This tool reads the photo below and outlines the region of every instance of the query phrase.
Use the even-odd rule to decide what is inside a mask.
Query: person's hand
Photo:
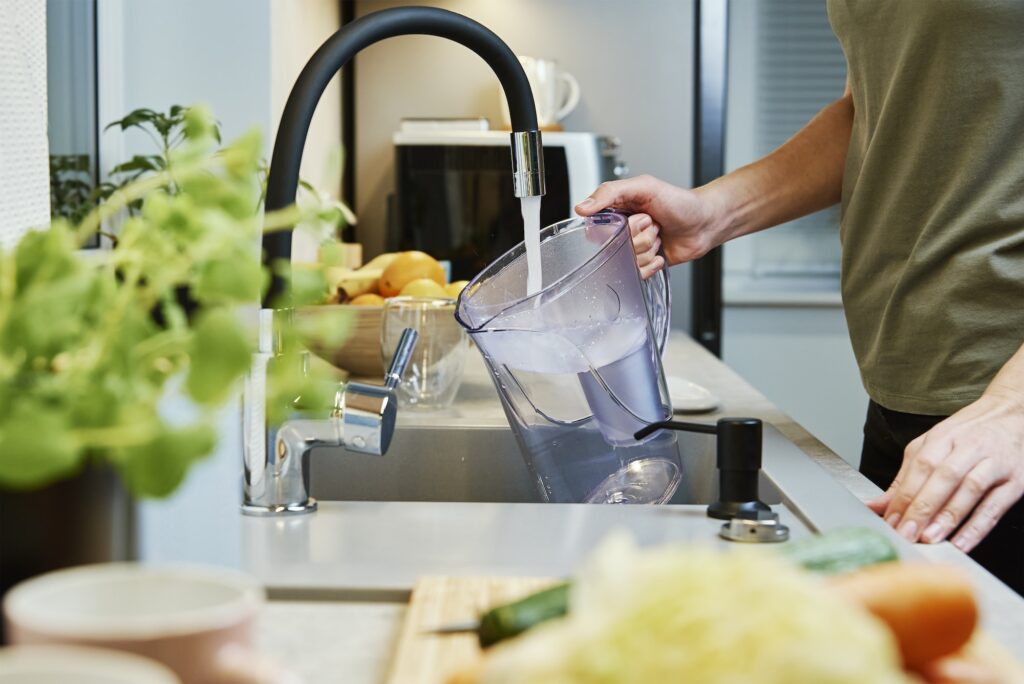
[[[869,506],[909,541],[940,542],[959,528],[951,542],[965,553],[972,550],[992,529],[1009,508],[1024,495],[1024,403],[1021,394],[990,388],[981,398],[946,419],[907,445],[901,469],[889,489],[881,496],[868,502]]]
[[[628,218],[638,265],[644,278],[649,277],[665,266],[665,260],[658,253],[662,246],[669,266],[699,258],[721,242],[718,236],[719,211],[698,191],[686,190],[649,176],[640,176],[623,180],[607,182],[598,187],[594,193],[575,208],[580,216],[589,216],[609,207],[634,213]]]

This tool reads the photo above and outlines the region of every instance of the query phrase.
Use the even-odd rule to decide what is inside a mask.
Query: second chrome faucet
[[[312,450],[321,447],[343,447],[350,451],[381,456],[386,453],[394,432],[397,415],[397,387],[405,371],[418,337],[415,329],[407,328],[403,333],[386,373],[383,385],[352,381],[338,385],[333,408],[323,417],[298,417],[287,420],[275,429],[264,430],[265,415],[249,415],[265,405],[266,362],[274,356],[271,335],[261,334],[261,341],[270,341],[271,349],[261,349],[246,385],[244,404],[244,456],[243,513],[250,515],[276,515],[310,513],[316,510],[317,503],[310,493],[310,460]],[[272,317],[264,310],[260,326],[273,326]]]

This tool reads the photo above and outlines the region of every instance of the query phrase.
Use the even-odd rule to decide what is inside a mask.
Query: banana
[[[363,294],[378,293],[378,285],[383,272],[391,262],[399,256],[402,252],[394,252],[378,255],[358,269],[334,266],[326,268],[325,273],[331,291],[335,293],[338,301],[345,302]]]
[[[326,276],[332,291],[344,291],[345,295],[342,299],[347,300],[363,294],[377,292],[378,284],[383,269],[369,269],[363,268],[356,270],[340,267],[331,267],[326,270]]]
[[[375,257],[358,269],[359,271],[376,270],[382,271],[387,268],[390,263],[396,259],[403,252],[393,252],[391,253],[385,253]]]

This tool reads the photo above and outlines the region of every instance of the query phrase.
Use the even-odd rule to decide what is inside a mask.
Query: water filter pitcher
[[[677,490],[681,475],[675,435],[664,430],[638,441],[632,435],[645,425],[670,418],[672,411],[660,358],[669,329],[670,296],[667,272],[646,281],[640,279],[625,215],[605,211],[592,217],[567,219],[541,230],[542,287],[536,294],[527,295],[527,259],[523,242],[492,263],[466,287],[458,299],[456,318],[466,328],[485,359],[519,446],[545,501],[570,502],[663,503]]]

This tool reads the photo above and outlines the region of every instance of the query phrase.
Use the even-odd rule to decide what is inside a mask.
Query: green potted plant
[[[74,506],[104,507],[123,493],[136,497],[165,497],[179,486],[192,464],[213,451],[218,438],[211,418],[216,408],[236,397],[240,380],[249,368],[255,336],[238,311],[259,301],[269,278],[257,257],[261,231],[284,229],[322,209],[289,209],[264,215],[261,211],[261,145],[259,133],[250,133],[222,147],[216,121],[205,108],[173,108],[165,114],[140,109],[113,125],[156,129],[160,153],[133,158],[115,169],[114,180],[90,193],[90,209],[55,218],[49,227],[28,232],[13,248],[0,251],[0,491],[0,543],[4,550],[2,585],[52,564],[28,568],[28,551],[13,533],[32,516],[56,515],[51,531],[63,524],[75,527]],[[297,373],[301,363],[280,363],[270,386],[269,411],[284,416],[300,395],[306,403],[325,401],[335,386],[331,380]],[[123,557],[128,551],[112,547],[94,530],[72,530],[66,539],[36,539],[42,547],[81,544],[85,551]],[[295,280],[291,295],[297,305],[321,299],[326,288],[322,273],[306,269]],[[297,354],[312,335],[344,336],[344,321],[320,320],[316,330],[288,327],[291,353]],[[113,217],[122,217],[113,247],[85,260],[79,250]],[[165,415],[160,401],[170,391],[180,392],[201,409],[189,418]],[[117,523],[117,510],[99,519],[99,526]]]

